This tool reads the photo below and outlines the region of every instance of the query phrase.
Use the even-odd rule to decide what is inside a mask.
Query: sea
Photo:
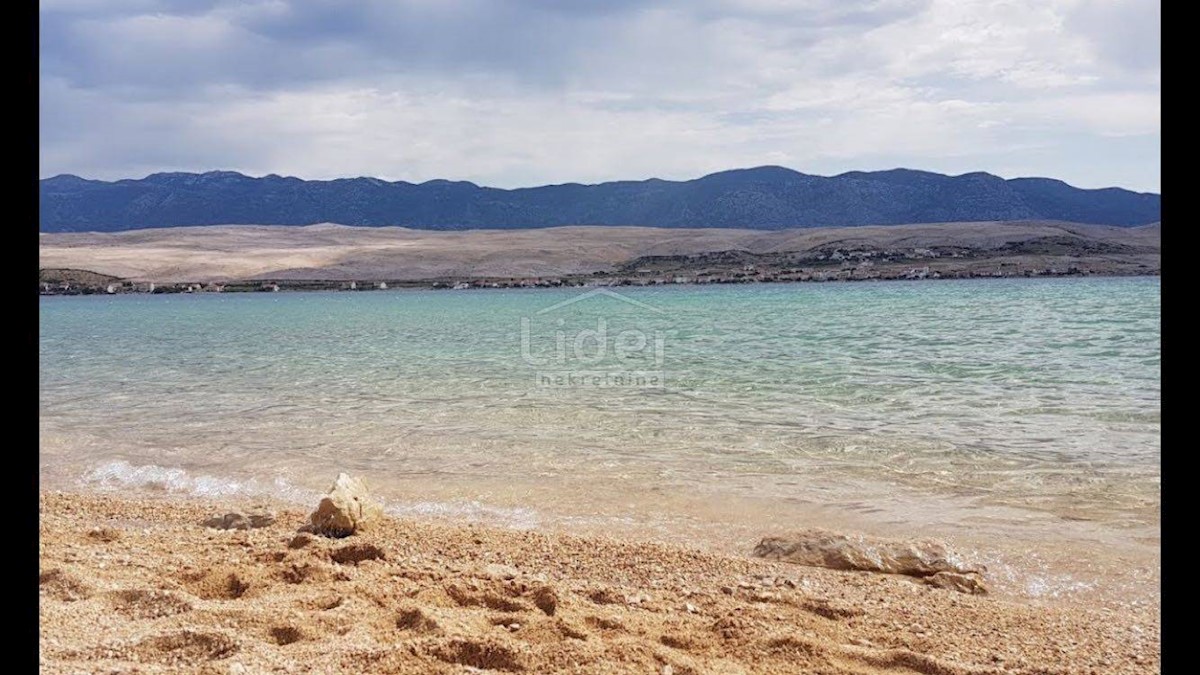
[[[988,565],[987,579],[995,592],[1035,602],[1083,594],[1102,602],[1155,602],[1159,584],[1160,442],[1160,280],[1156,277],[1131,277],[528,289],[412,290],[42,297],[40,307],[40,461],[42,488],[214,498],[234,506],[263,498],[310,506],[342,470],[363,478],[394,515],[658,540],[747,555],[759,538],[811,526],[894,537],[942,539]]]

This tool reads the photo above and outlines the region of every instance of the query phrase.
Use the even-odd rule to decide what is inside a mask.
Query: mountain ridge
[[[588,184],[570,183],[505,189],[443,179],[415,183],[366,177],[311,180],[273,174],[254,178],[235,171],[159,172],[142,178],[105,181],[64,174],[39,180],[41,232],[119,231],[145,228],[229,224],[305,225],[329,221],[358,226],[399,226],[433,230],[544,228],[567,225],[746,228],[768,230],[833,226],[889,225],[922,222],[972,222],[1046,219],[1102,225],[1135,226],[1161,221],[1161,195],[1114,188],[1080,189],[1054,178],[1026,177],[1006,179],[981,171],[954,176],[903,168],[872,172],[851,171],[829,177],[806,174],[783,166],[767,166],[726,170],[679,182],[656,178]]]

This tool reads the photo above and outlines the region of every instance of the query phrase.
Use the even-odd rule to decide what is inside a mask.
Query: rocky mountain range
[[[428,230],[517,229],[571,225],[646,226],[669,228],[742,228],[772,230],[795,228],[950,222],[1046,220],[1134,227],[1160,221],[1160,195],[1114,188],[1080,189],[1050,178],[1004,178],[981,172],[953,176],[907,169],[872,172],[850,172],[830,177],[810,175],[782,167],[768,166],[719,172],[688,181],[649,180],[608,182],[593,185],[565,184],[516,189],[485,188],[470,182],[434,180],[418,184],[363,178],[311,181],[275,175],[252,177],[235,172],[166,173],[109,182],[64,175],[40,180],[40,229],[44,232],[101,232],[151,228],[225,224],[304,225],[327,222],[359,226],[400,226]]]

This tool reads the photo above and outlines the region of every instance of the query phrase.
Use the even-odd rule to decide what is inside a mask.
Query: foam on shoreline
[[[153,464],[136,465],[124,460],[113,460],[102,463],[83,473],[74,484],[75,489],[88,493],[127,496],[175,496],[236,504],[257,500],[273,501],[285,506],[307,508],[320,500],[321,491],[298,486],[283,477],[266,478],[254,477],[241,478],[193,472],[179,467],[166,467]],[[627,517],[609,517],[548,513],[533,508],[504,506],[473,500],[438,501],[382,499],[385,513],[395,518],[445,522],[455,524],[478,524],[515,530],[588,532],[614,534],[667,541],[679,541],[668,522],[639,522]],[[1099,580],[1084,579],[1055,567],[1035,554],[1014,557],[999,549],[971,550],[971,555],[988,565],[987,577],[1004,595],[1032,600],[1059,601],[1094,592]],[[692,540],[692,544],[707,548],[702,542]]]

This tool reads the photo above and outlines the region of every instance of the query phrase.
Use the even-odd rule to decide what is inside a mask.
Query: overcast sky
[[[456,179],[503,187],[657,177],[682,180],[729,168],[776,164],[815,174],[906,167],[953,173],[984,170],[1006,177],[1043,175],[1084,187],[1116,186],[1158,192],[1160,179],[1160,7],[1155,0],[569,0],[268,0],[257,2],[134,0],[41,0],[41,175],[68,173],[103,179],[139,177],[158,171],[223,169],[322,178],[368,175],[394,180]]]

